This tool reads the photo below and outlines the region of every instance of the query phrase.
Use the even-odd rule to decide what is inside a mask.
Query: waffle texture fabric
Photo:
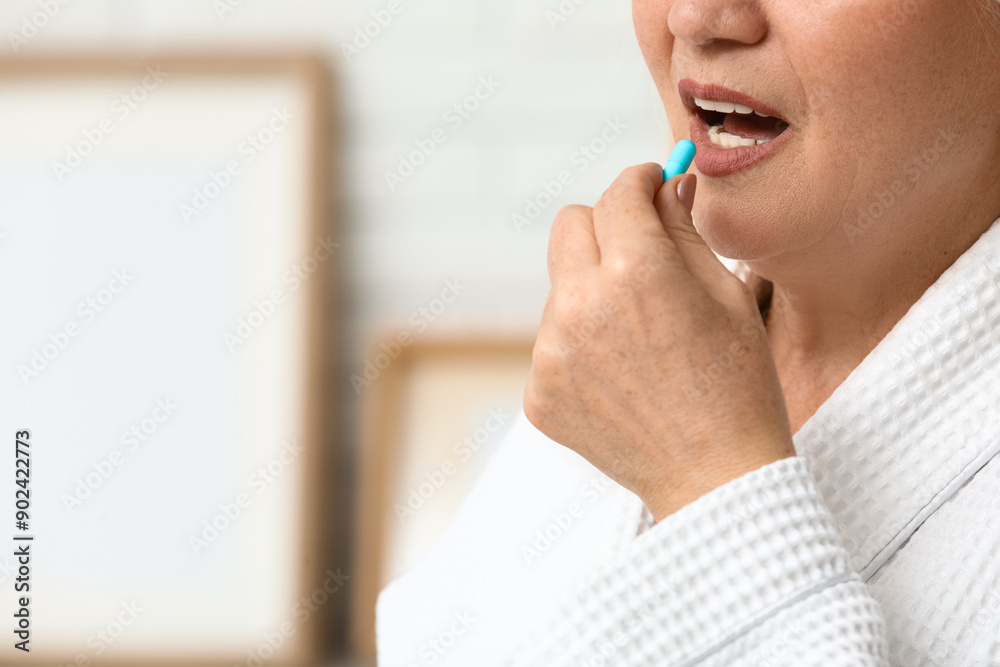
[[[891,665],[901,667],[1000,667],[1000,349],[1000,219],[944,273],[795,435],[796,455],[744,475],[655,524],[641,501],[574,453],[543,436],[520,414],[440,541],[416,566],[382,591],[376,610],[380,667],[459,666],[555,667]]]

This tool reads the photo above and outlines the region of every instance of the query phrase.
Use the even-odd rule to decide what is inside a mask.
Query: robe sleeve
[[[586,577],[554,613],[508,656],[498,662],[506,667],[773,666],[783,665],[799,667],[888,665],[885,622],[879,607],[853,568],[830,512],[818,490],[815,479],[799,456],[766,465],[713,491],[645,530],[614,556]]]

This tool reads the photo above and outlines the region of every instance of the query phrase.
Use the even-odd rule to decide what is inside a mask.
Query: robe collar
[[[944,272],[793,437],[795,449],[812,470],[863,580],[871,580],[920,525],[1000,451],[1000,218]],[[762,310],[768,306],[770,283],[752,284]],[[747,281],[746,267],[738,266],[733,272]]]

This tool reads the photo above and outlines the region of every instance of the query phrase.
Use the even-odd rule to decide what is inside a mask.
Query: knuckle
[[[543,432],[547,427],[547,419],[548,411],[533,380],[529,379],[523,392],[522,405],[525,415],[529,422],[538,429]]]
[[[587,310],[586,300],[573,293],[562,293],[553,303],[553,318],[556,325],[559,330],[564,331],[571,330],[575,328],[585,319]]]
[[[588,223],[592,215],[592,208],[587,206],[575,204],[569,204],[560,208],[553,221],[550,233],[550,238],[557,238],[563,231],[569,227]]]
[[[625,167],[617,180],[626,186],[633,187],[638,185],[648,179],[653,171],[659,171],[660,167],[652,162]]]
[[[661,169],[656,163],[651,162],[625,168],[605,191],[595,207],[603,209],[612,206],[626,198],[637,190],[642,190],[648,187],[649,179],[655,180]]]
[[[561,351],[557,347],[547,343],[537,342],[533,351],[531,369],[522,395],[522,406],[527,418],[536,428],[546,433],[550,431],[553,417],[558,409],[559,386],[563,386],[561,379],[565,374],[565,368]]]
[[[561,207],[552,222],[549,236],[548,252],[551,254],[560,252],[563,245],[564,238],[569,234],[571,229],[578,227],[584,227],[591,224],[593,209],[587,206],[572,204]]]
[[[632,284],[637,272],[638,268],[634,258],[619,253],[608,258],[606,262],[602,261],[602,267],[606,269],[609,277],[613,280],[615,284]]]
[[[608,189],[619,193],[625,191],[631,190],[644,187],[647,181],[662,169],[655,163],[650,162],[637,165],[630,166],[624,169]]]
[[[568,204],[562,206],[558,211],[554,220],[564,222],[582,219],[589,214],[591,208],[587,206],[578,204]]]
[[[604,191],[594,207],[595,213],[601,214],[610,209],[615,209],[625,194],[626,186],[620,180],[616,180]]]
[[[546,341],[537,340],[532,352],[532,362],[530,374],[533,380],[537,382],[541,380],[550,381],[562,374],[565,363],[565,353],[562,348]]]

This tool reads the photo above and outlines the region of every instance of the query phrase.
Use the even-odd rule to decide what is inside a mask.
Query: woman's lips
[[[772,117],[780,121],[784,121],[776,110],[752,97],[721,86],[700,84],[690,79],[682,79],[678,87],[683,104],[691,116],[690,135],[697,148],[695,163],[699,171],[706,176],[723,177],[742,171],[772,155],[791,139],[793,129],[789,126],[769,141],[753,146],[743,146],[732,148],[723,148],[713,143],[709,137],[709,125],[704,114],[695,106],[694,97],[719,102],[729,102],[749,107],[762,116]],[[750,133],[740,132],[745,135]]]
[[[692,113],[690,135],[697,148],[695,159],[695,165],[702,174],[709,177],[723,177],[734,174],[758,163],[772,155],[784,145],[792,136],[791,127],[787,128],[771,141],[753,146],[742,146],[734,148],[724,148],[714,145],[708,136],[709,124],[697,113]]]

